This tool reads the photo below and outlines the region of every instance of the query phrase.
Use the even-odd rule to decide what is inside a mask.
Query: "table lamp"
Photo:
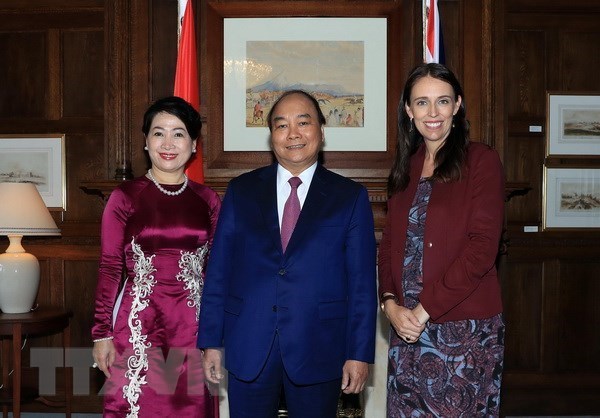
[[[60,235],[60,231],[55,223],[35,185],[31,183],[6,183],[0,183],[0,235],[8,235],[10,244],[5,253],[0,254],[0,310],[5,313],[24,313],[30,311],[35,301],[38,291],[40,276],[40,268],[37,258],[31,254],[27,253],[20,243],[23,236],[52,235]]]

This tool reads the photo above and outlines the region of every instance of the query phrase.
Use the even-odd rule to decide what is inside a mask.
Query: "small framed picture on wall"
[[[26,135],[0,135],[0,182],[27,182],[35,184],[47,207],[52,210],[66,210],[65,144],[65,134],[28,134]]]
[[[600,93],[578,94],[548,93],[547,102],[547,129],[546,156],[600,156]]]
[[[544,172],[543,205],[543,230],[563,228],[579,229],[584,228],[600,228],[600,168],[551,168],[545,167]]]

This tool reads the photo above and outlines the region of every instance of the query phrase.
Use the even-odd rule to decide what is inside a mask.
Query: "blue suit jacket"
[[[285,255],[282,251],[277,208],[276,181],[277,163],[239,176],[231,181],[224,199],[207,269],[199,323],[198,348],[225,347],[225,368],[241,380],[250,381],[257,377],[266,360],[277,330],[285,369],[296,384],[311,384],[341,378],[343,363],[349,359],[372,363],[374,359],[374,345],[377,304],[376,297],[376,249],[372,211],[365,187],[319,166],[316,170],[298,221]]]

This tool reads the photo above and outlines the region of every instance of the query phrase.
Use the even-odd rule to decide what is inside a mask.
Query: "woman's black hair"
[[[142,130],[145,136],[147,136],[155,116],[160,113],[166,113],[174,116],[181,120],[184,124],[188,133],[192,140],[196,140],[200,136],[202,124],[200,115],[192,105],[180,97],[174,96],[170,96],[155,101],[146,111],[144,115]]]

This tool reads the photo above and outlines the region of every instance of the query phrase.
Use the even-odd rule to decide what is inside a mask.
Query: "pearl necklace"
[[[175,191],[170,191],[161,186],[157,180],[156,180],[152,174],[151,170],[148,170],[148,176],[150,179],[161,192],[167,195],[172,196],[180,195],[186,188],[188,184],[188,178],[184,173],[184,181],[182,186],[179,190]]]

